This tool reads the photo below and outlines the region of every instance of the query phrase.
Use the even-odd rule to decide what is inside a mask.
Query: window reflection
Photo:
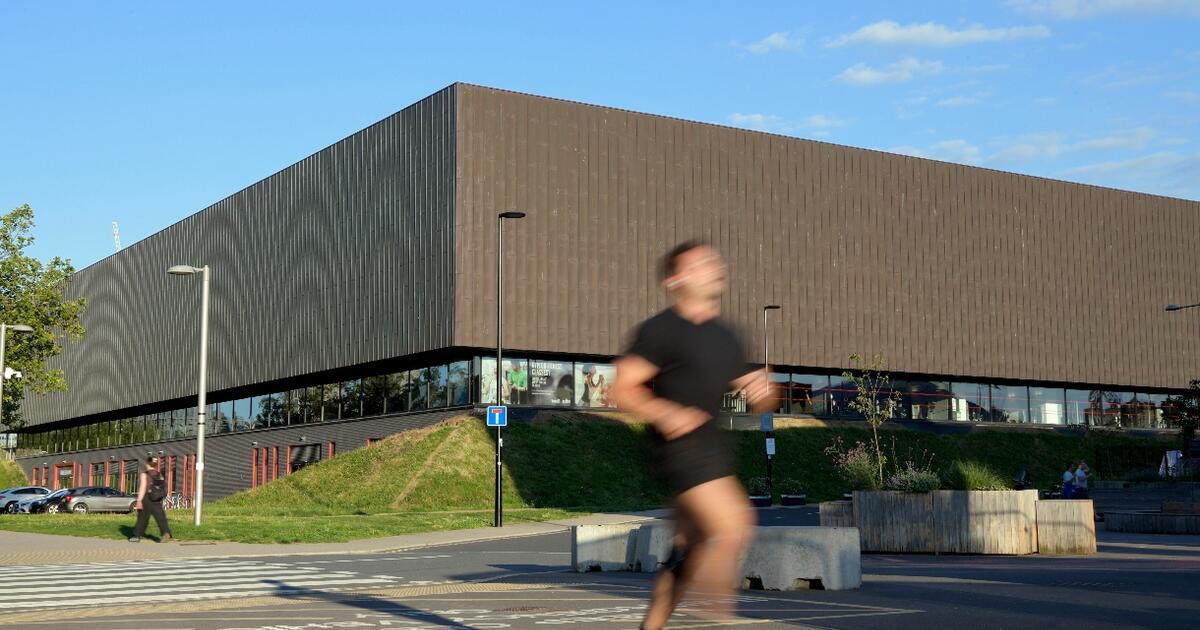
[[[449,368],[448,387],[448,393],[449,405],[458,406],[469,404],[470,396],[469,382],[470,378],[470,364],[466,361],[462,361],[450,364]]]
[[[959,422],[980,422],[986,419],[990,410],[990,396],[987,386],[979,383],[956,383],[952,384],[953,402],[953,420]]]
[[[428,392],[427,390],[428,382],[428,378],[427,371],[423,369],[409,371],[410,392],[409,409],[416,411],[426,409]]]
[[[941,422],[951,421],[954,396],[949,382],[933,381],[907,381],[906,394],[904,402],[910,413],[910,418],[916,420]]]
[[[447,406],[448,396],[448,381],[449,377],[448,366],[443,365],[433,367],[428,370],[429,378],[428,392],[429,402],[429,408],[441,408]]]
[[[829,405],[827,399],[829,392],[829,377],[824,375],[792,374],[790,379],[789,400],[789,413],[814,415],[823,417],[828,415]]]
[[[1063,425],[1067,422],[1065,403],[1067,390],[1059,388],[1030,387],[1030,422],[1039,424]]]
[[[384,414],[386,409],[388,379],[386,375],[363,378],[363,387],[362,404],[364,417],[376,416]]]
[[[994,422],[1021,423],[1029,423],[1029,412],[1028,389],[1023,386],[989,385],[991,406],[990,420]]]

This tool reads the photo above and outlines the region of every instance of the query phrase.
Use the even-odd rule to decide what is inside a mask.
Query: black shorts
[[[667,441],[655,432],[652,453],[657,474],[664,480],[671,493],[676,496],[694,487],[716,479],[735,475],[733,445],[732,436],[710,421],[690,433],[673,440]]]

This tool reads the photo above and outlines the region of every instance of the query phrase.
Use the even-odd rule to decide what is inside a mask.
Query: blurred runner
[[[641,324],[626,355],[618,360],[613,396],[619,407],[654,423],[653,457],[675,500],[675,547],[655,582],[651,603],[641,627],[647,630],[662,629],[685,594],[693,593],[718,615],[731,616],[733,597],[742,577],[739,573],[742,556],[753,535],[755,516],[746,493],[735,476],[732,436],[717,426],[716,421],[723,395],[732,389],[744,396],[757,413],[775,408],[776,391],[761,369],[747,370],[742,347],[733,331],[719,321],[721,297],[727,287],[726,266],[715,250],[702,242],[688,242],[675,247],[663,260],[663,283],[675,304]]]

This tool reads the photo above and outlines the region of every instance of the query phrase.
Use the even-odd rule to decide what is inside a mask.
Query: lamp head
[[[514,211],[508,211],[502,212],[498,215],[500,219],[520,219],[525,217],[526,213],[518,211],[512,210]]]
[[[767,305],[763,307],[765,311],[768,310],[780,310],[782,306],[778,305]]]
[[[1181,307],[1177,304],[1170,304],[1166,306],[1165,310],[1168,311],[1176,311],[1180,310]]]
[[[188,265],[176,265],[169,268],[167,272],[172,275],[191,275],[201,271],[201,269]]]
[[[6,328],[10,330],[24,332],[33,332],[33,328],[27,325],[19,324],[6,325]]]

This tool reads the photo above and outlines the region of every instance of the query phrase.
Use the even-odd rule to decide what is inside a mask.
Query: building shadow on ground
[[[264,578],[263,582],[273,586],[275,590],[272,595],[280,598],[298,601],[321,601],[378,614],[413,620],[426,625],[435,625],[450,628],[470,628],[466,624],[408,606],[386,598],[374,595],[345,592],[331,592],[311,588],[290,585],[283,581]]]

